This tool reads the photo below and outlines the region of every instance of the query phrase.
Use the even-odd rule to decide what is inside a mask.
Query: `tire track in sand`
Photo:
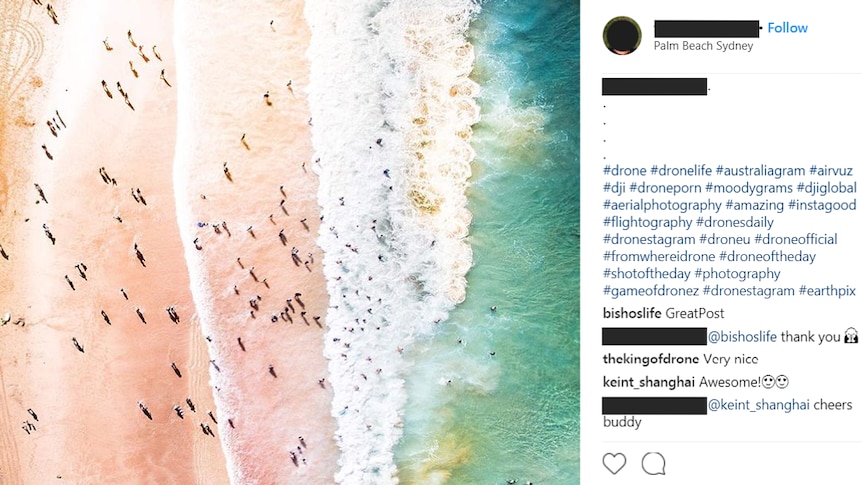
[[[209,383],[210,360],[209,352],[203,339],[203,333],[200,326],[198,317],[195,313],[191,318],[189,345],[189,380],[188,393],[197,407],[197,413],[192,413],[196,420],[203,421],[208,418],[205,413],[205,408],[212,409],[215,413],[213,390]],[[219,454],[219,460],[215,463],[224,464],[226,459],[221,444],[220,433],[216,432],[216,438],[206,436],[194,429],[195,437],[193,441],[193,461],[194,473],[197,485],[230,485],[226,470],[221,467],[217,470],[213,470],[206,465],[213,463],[207,456],[215,453]]]
[[[0,484],[7,485],[23,485],[23,481],[19,471],[19,458],[17,445],[11,427],[12,420],[9,411],[8,406],[9,400],[6,393],[7,388],[4,380],[2,367],[0,367],[0,416],[0,420],[4,425],[0,426]]]
[[[13,122],[9,105],[13,95],[24,83],[24,75],[32,69],[41,57],[43,48],[43,38],[34,24],[23,18],[31,9],[25,14],[23,2],[1,2],[0,7],[0,45],[5,46],[0,53],[0,143],[4,143],[4,126]],[[0,485],[24,485],[20,472],[20,461],[17,443],[13,434],[12,421],[9,409],[9,401],[2,365],[0,365]],[[4,176],[0,188],[0,212],[4,209],[9,188]],[[0,154],[4,146],[0,145]]]
[[[35,66],[43,54],[44,40],[38,28],[32,22],[12,13],[8,13],[4,10],[0,16],[0,45],[6,46],[0,58],[0,112],[4,111],[10,104],[14,96],[26,82],[26,76]]]

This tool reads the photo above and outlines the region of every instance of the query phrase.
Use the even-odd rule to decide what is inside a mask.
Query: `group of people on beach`
[[[45,5],[47,14],[52,21],[55,25],[59,25],[58,15],[57,15],[56,11],[50,3]],[[42,0],[33,0],[34,5],[43,6]]]
[[[274,309],[264,308],[262,296],[257,294],[262,289],[254,288],[255,296],[248,301],[252,308],[250,317],[255,317],[255,311],[269,312],[271,322],[276,324],[279,320],[293,324],[295,318],[301,318],[308,327],[313,321],[318,328],[323,328],[321,315],[311,315],[305,306],[314,302],[304,300],[301,292],[292,292],[292,297],[284,298],[266,298],[266,306],[270,306],[270,300]],[[88,273],[88,266],[82,261],[74,266],[77,276],[71,271],[63,276],[72,291],[81,292],[77,286],[82,284],[85,289],[88,281],[93,280]],[[315,262],[314,252],[300,249],[301,245],[291,247],[290,260],[297,267],[303,267],[310,272]],[[111,313],[97,306],[101,320],[95,317],[102,329],[117,328],[122,325],[123,316],[106,306]],[[214,232],[195,237],[194,245],[202,251],[207,241],[215,235],[225,234],[232,237],[227,222],[209,224]],[[105,79],[100,82],[104,92],[112,100],[117,91],[131,110],[136,110],[125,87],[118,80],[115,86],[109,85]],[[289,452],[295,466],[307,464],[305,453],[308,444],[303,436],[299,436],[297,447]],[[160,405],[152,402],[146,403],[141,399],[137,404],[141,413],[149,421],[158,420]],[[85,343],[88,351],[100,344],[98,339],[83,337],[79,342],[78,335],[71,338],[74,347],[80,354],[85,354]],[[185,399],[185,406],[174,404],[171,411],[180,419],[184,419],[187,411],[196,413],[196,408],[190,397]],[[57,111],[56,116],[47,121],[47,126],[52,135],[57,137],[60,130],[67,127]],[[144,314],[144,307],[129,304],[142,324],[148,325],[148,317],[152,320],[149,324],[158,324],[157,319],[150,313]],[[213,411],[206,412],[213,423],[199,422],[200,428],[204,434],[215,437],[212,426],[217,427],[218,422]],[[129,30],[128,35],[129,43],[137,49],[137,53],[144,64],[151,62],[148,51],[144,51],[143,46],[138,44]],[[99,177],[104,184],[116,187],[119,181],[103,166],[99,168]],[[144,254],[144,248],[136,241],[133,246],[133,253],[143,268],[148,267],[148,261]],[[286,217],[290,217],[284,185],[279,187],[279,208]],[[269,289],[268,279],[255,273],[255,267],[251,266],[247,271],[251,279]],[[23,421],[24,430],[29,434],[37,429],[34,423],[40,421],[31,408],[31,420]],[[278,232],[278,243],[273,239],[269,241],[282,247],[288,247],[288,233],[282,227]],[[146,206],[147,202],[140,188],[129,188],[135,202]],[[180,317],[174,305],[164,307],[170,319],[174,324],[180,324]],[[135,78],[139,78],[144,72],[141,64],[128,60],[129,68]],[[41,227],[52,245],[57,245],[57,239],[48,224],[44,223]],[[41,185],[34,184],[40,203],[49,203],[48,195]],[[182,363],[170,362],[170,368],[179,380],[183,378]],[[295,218],[293,223],[300,225],[307,231],[312,231],[307,218]],[[247,285],[239,282],[233,288],[237,295],[248,290]],[[222,168],[225,177],[232,182],[233,173],[225,162]],[[62,244],[72,237],[58,224]],[[132,286],[128,294],[125,287],[119,289],[123,299],[129,303]],[[246,352],[246,345],[241,336],[236,336],[236,341],[241,351]],[[268,365],[267,372],[274,378],[278,377],[275,365]],[[111,53],[114,49],[107,38],[103,42],[106,51]],[[54,156],[48,149],[46,143],[41,146],[49,159],[53,160]],[[269,214],[268,219],[271,224],[280,224],[275,214]],[[161,69],[160,79],[168,86],[172,86],[165,77],[165,70]],[[264,102],[272,107],[272,100],[268,91],[264,96]],[[154,45],[151,54],[161,62],[162,58]],[[257,238],[253,226],[249,226],[248,233],[253,239]],[[0,257],[10,259],[4,248],[0,246]],[[321,387],[326,388],[326,378],[320,378],[317,382]],[[240,141],[246,148],[250,149],[244,133]],[[117,213],[112,217],[120,223],[124,223],[123,218]],[[214,358],[211,363],[216,372],[221,371]],[[234,429],[234,419],[226,419],[229,426]],[[96,265],[95,279],[98,279],[100,268]],[[244,269],[241,259],[237,257],[237,263]],[[212,338],[207,337],[207,342],[212,344]],[[287,86],[292,93],[291,82]],[[241,170],[237,169],[237,175],[241,175]],[[301,165],[305,172],[305,162]],[[88,358],[89,353],[80,358]],[[158,199],[153,202],[158,205]],[[153,405],[152,411],[148,405]],[[217,393],[219,388],[215,386]],[[289,260],[285,257],[284,262]]]
[[[27,434],[31,434],[31,431],[36,431],[36,426],[28,420],[25,420],[22,427]],[[38,416],[32,408],[27,408],[27,412],[35,421],[39,422]]]
[[[128,40],[132,47],[137,49],[137,54],[145,63],[149,63],[150,59],[144,51],[144,46],[137,44],[133,37],[130,29],[127,33]],[[135,111],[135,106],[131,103],[128,92],[123,88],[120,81],[116,81],[116,88],[123,98],[125,103],[131,110]],[[101,83],[103,90],[108,97],[113,99],[113,94],[108,85],[107,81],[103,79]],[[135,68],[133,60],[129,60],[128,63],[130,70],[135,78],[139,78],[139,71]],[[161,68],[159,77],[168,87],[172,87],[165,74],[165,69]],[[109,52],[114,50],[106,37],[103,41],[104,48]],[[157,47],[153,44],[152,49],[153,55],[160,61],[162,61],[161,55],[157,52]]]

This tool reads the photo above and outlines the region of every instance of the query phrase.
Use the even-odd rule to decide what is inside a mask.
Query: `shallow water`
[[[327,344],[341,457],[338,483],[475,483],[512,478],[549,483],[577,483],[578,471],[578,169],[578,7],[573,3],[536,0],[477,4],[467,0],[395,2],[346,0],[306,6],[311,31],[309,99],[313,121],[314,170],[320,177],[319,201],[324,218],[320,238],[331,303],[327,316]]]
[[[512,478],[539,483],[578,483],[579,350],[578,278],[579,190],[578,5],[569,2],[534,0],[486,2],[470,30],[477,61],[472,77],[480,86],[481,122],[474,126],[473,146],[477,154],[468,196],[473,219],[469,237],[474,264],[468,275],[467,298],[433,336],[409,352],[408,400],[403,439],[396,451],[402,483],[484,483]]]
[[[325,250],[324,267],[331,304],[327,314],[326,354],[334,397],[332,409],[338,425],[336,437],[342,453],[336,482],[353,485],[394,483],[397,472],[392,452],[402,433],[401,413],[407,400],[403,377],[408,374],[402,354],[414,341],[431,335],[452,307],[464,298],[465,274],[472,262],[470,248],[464,240],[470,220],[465,193],[474,153],[469,143],[470,127],[477,119],[478,109],[473,98],[479,90],[469,78],[474,53],[465,36],[476,5],[469,0],[392,2],[343,0],[335,2],[307,4],[306,15],[313,35],[308,54],[311,66],[309,91],[315,159],[310,162],[320,181],[318,199],[323,217],[319,244]]]

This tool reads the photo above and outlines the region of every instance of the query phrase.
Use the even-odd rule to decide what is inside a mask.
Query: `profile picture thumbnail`
[[[635,51],[638,47],[641,41],[642,36],[640,27],[633,19],[623,16],[612,18],[606,25],[603,34],[604,45],[613,53],[619,55],[628,55]]]

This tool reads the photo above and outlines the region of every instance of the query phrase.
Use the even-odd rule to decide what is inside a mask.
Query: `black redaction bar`
[[[719,21],[697,20],[655,20],[655,38],[759,38],[760,29],[759,21],[755,20],[733,21],[734,20]]]
[[[707,397],[602,397],[602,415],[623,415],[630,414],[653,415],[707,415]]]
[[[671,328],[651,327],[603,327],[602,332],[602,345],[622,345],[655,346],[675,345],[698,346],[707,345],[707,328],[693,327]]]
[[[655,95],[662,96],[685,95],[707,95],[707,78],[602,78],[602,95],[609,96],[636,96]]]

